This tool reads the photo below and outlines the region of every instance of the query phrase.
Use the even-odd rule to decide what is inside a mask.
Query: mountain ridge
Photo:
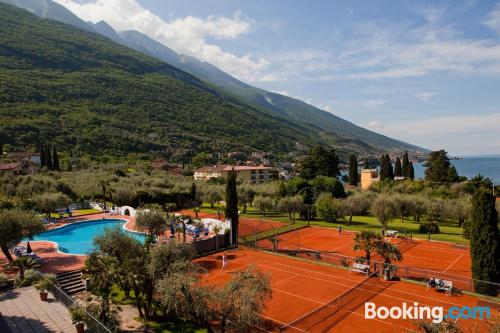
[[[286,119],[292,120],[312,129],[321,131],[320,136],[329,137],[329,141],[338,148],[350,148],[355,152],[377,154],[384,151],[394,151],[405,150],[425,152],[424,148],[409,144],[365,129],[326,111],[321,110],[298,99],[263,90],[252,86],[233,77],[207,62],[200,61],[194,57],[178,54],[163,44],[135,30],[117,32],[103,20],[95,24],[80,20],[82,24],[87,24],[90,29],[116,42],[156,58],[193,75],[209,84],[225,91],[228,95],[232,95],[245,100],[249,103],[266,109],[277,116]],[[15,2],[21,7],[28,2],[51,2],[51,0],[7,0],[7,2]]]

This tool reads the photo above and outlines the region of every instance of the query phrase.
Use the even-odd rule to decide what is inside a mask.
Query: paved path
[[[72,324],[68,310],[60,303],[55,300],[50,293],[48,302],[41,302],[38,291],[32,287],[26,287],[0,293],[0,309],[1,317],[12,333],[40,333],[55,332],[60,333],[75,332],[75,328]]]

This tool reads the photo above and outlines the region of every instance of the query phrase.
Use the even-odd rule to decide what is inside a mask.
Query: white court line
[[[463,255],[460,255],[457,259],[450,264],[445,270],[445,272],[449,270]]]
[[[458,304],[451,302],[447,300],[443,300],[423,295],[403,291],[388,287],[383,291],[389,290],[397,293],[409,295],[425,299],[432,301],[450,305],[453,306],[463,306],[463,304]],[[295,274],[303,276],[308,278],[326,282],[327,283],[344,286],[349,288],[353,288],[353,286],[342,283],[335,282],[307,275],[294,272]],[[410,300],[403,298],[385,294],[381,296],[408,302],[414,302],[414,300]],[[290,272],[289,270],[282,269],[276,268],[278,267],[266,265],[261,263],[260,265],[279,270]],[[293,266],[281,264],[279,265],[288,266],[286,267],[301,269],[310,272],[315,272],[309,270]],[[376,293],[362,288],[358,288],[366,292]],[[321,274],[321,272],[317,272],[315,273]],[[345,280],[344,278],[338,277],[341,279]],[[276,263],[272,262],[273,264],[280,264]],[[366,285],[371,285],[370,283]],[[380,294],[379,292],[375,294]]]

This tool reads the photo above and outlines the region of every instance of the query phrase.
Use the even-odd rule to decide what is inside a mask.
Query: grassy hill
[[[269,112],[218,91],[191,75],[156,59],[111,42],[107,38],[54,21],[41,19],[25,11],[9,5],[0,4],[0,129],[4,142],[24,148],[38,145],[39,140],[57,143],[63,149],[71,149],[91,154],[114,154],[164,151],[170,154],[183,154],[195,151],[262,150],[282,153],[294,150],[297,143],[308,145],[329,142],[318,137],[313,131],[294,122],[271,116]]]

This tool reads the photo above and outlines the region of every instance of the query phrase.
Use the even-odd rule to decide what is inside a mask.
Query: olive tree
[[[222,191],[219,186],[212,185],[205,189],[204,193],[203,194],[203,200],[210,203],[212,209],[213,209],[215,204],[221,200],[222,200]]]
[[[43,224],[39,218],[32,213],[16,209],[10,210],[0,210],[0,248],[10,263],[13,259],[9,251],[9,247],[15,246],[17,244],[24,238],[33,236],[35,234],[44,230]]]
[[[51,213],[55,211],[58,208],[63,208],[68,206],[72,201],[65,195],[59,192],[55,193],[49,193],[51,192],[39,195],[34,198],[35,204],[36,202],[36,207],[46,214],[46,218],[50,218]]]
[[[357,192],[348,196],[346,199],[342,201],[342,205],[345,215],[349,216],[348,224],[350,224],[354,215],[362,215],[366,213],[370,207],[370,200],[369,196],[363,193]]]
[[[373,202],[370,211],[372,215],[378,219],[382,226],[382,233],[385,235],[389,222],[393,220],[398,214],[394,201],[390,196],[384,195],[379,195]]]
[[[280,211],[288,213],[291,221],[295,221],[295,217],[296,213],[301,211],[304,207],[303,199],[301,196],[297,195],[298,196],[290,197],[284,197],[279,200],[277,205],[277,209]]]
[[[271,298],[272,292],[269,276],[258,272],[255,267],[251,265],[245,270],[239,273],[226,284],[219,288],[211,295],[210,300],[213,305],[220,324],[219,331],[223,333],[228,330],[233,331],[247,331],[252,325],[256,325],[262,320],[260,315],[265,308],[265,302]]]
[[[266,212],[273,209],[274,205],[273,206],[273,201],[271,198],[263,196],[256,196],[253,201],[253,206],[260,210],[263,214],[265,216],[266,216]]]

